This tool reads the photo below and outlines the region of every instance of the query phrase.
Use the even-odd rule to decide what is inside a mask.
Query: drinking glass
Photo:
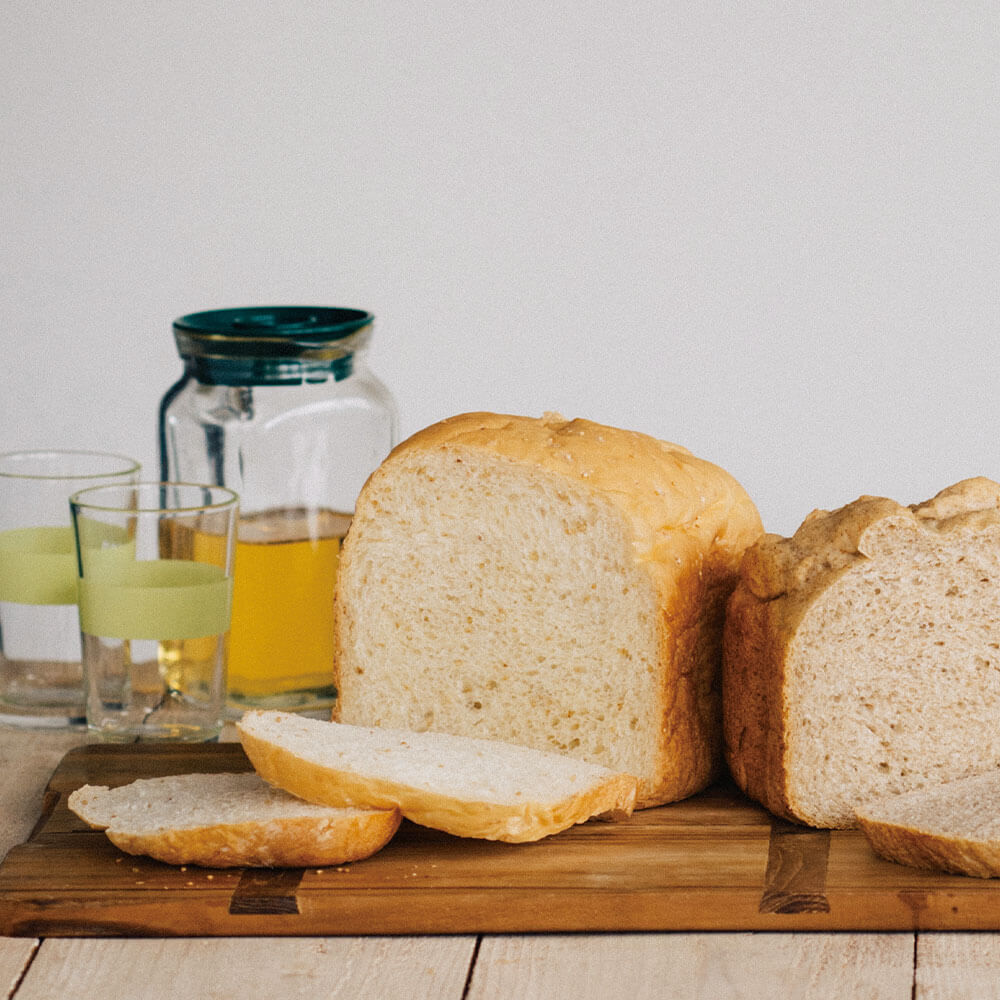
[[[135,482],[140,464],[127,456],[91,451],[39,450],[0,454],[0,723],[44,728],[83,724],[84,710],[80,639],[77,608],[77,571],[68,499],[77,490],[98,484]]]
[[[227,488],[205,484],[148,482],[129,485],[97,487],[77,492],[70,500],[79,566],[79,614],[88,730],[107,741],[128,742],[144,739],[216,740],[224,722],[235,528],[238,515],[238,496]]]

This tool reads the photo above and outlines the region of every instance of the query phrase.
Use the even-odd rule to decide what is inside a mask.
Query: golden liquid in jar
[[[157,644],[158,650],[155,661],[134,661],[131,641],[124,639],[121,649],[103,647],[106,640],[82,632],[83,643],[91,643],[94,657],[121,657],[120,663],[111,669],[128,676],[133,704],[150,713],[163,698],[163,687],[195,701],[208,701],[217,691],[217,679],[221,661],[225,658],[225,632],[183,639],[162,639]],[[224,569],[226,565],[226,535],[220,532],[214,518],[196,515],[189,518],[168,518],[159,525],[159,557],[163,559],[182,559],[211,564]],[[184,739],[183,728],[177,727],[172,738]]]
[[[316,708],[332,705],[336,695],[332,680],[334,587],[341,545],[351,521],[350,515],[324,510],[285,507],[240,517],[235,555],[233,600],[229,650],[228,701],[233,707]]]

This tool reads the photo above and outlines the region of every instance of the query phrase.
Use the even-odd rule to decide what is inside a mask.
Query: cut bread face
[[[697,791],[712,778],[719,755],[718,675],[724,602],[735,581],[740,554],[761,531],[757,510],[729,474],[676,446],[584,421],[468,413],[427,429],[398,448],[368,482],[359,500],[340,564],[336,604],[338,706],[334,718],[347,724],[445,732],[498,740],[571,755],[640,777],[639,806],[671,801]]]
[[[769,536],[746,555],[741,583],[730,602],[726,628],[724,682],[726,748],[732,772],[743,788],[773,811],[817,827],[853,827],[858,803],[1000,767],[1000,485],[980,479],[957,484],[921,506],[907,508],[887,499],[865,497],[838,511],[813,514],[792,540]]]
[[[356,727],[281,712],[247,712],[237,726],[246,753],[258,773],[269,782],[301,798],[330,805],[388,809],[398,808],[405,819],[458,836],[513,842],[535,841],[596,816],[624,819],[634,808],[637,779],[569,757],[498,742],[435,733]]]
[[[986,773],[871,801],[857,810],[857,817],[862,830],[876,852],[883,857],[901,864],[985,878],[1000,876],[1000,770]]]
[[[383,494],[378,525],[352,548],[353,565],[343,579],[341,605],[359,608],[344,633],[352,653],[340,674],[342,721],[369,719],[414,730],[443,728],[486,737],[502,733],[507,741],[598,760],[607,758],[613,737],[616,759],[634,773],[651,774],[657,765],[656,729],[664,713],[664,693],[659,683],[658,596],[653,578],[636,563],[623,519],[608,502],[508,462],[482,462],[441,454],[422,459],[420,469],[401,476],[391,488],[392,513]],[[545,733],[539,734],[539,717],[546,719]],[[487,512],[485,499],[500,506]]]
[[[173,865],[190,864],[211,867],[293,867],[337,865],[366,858],[383,848],[397,830],[401,819],[399,811],[325,807],[310,803],[270,786],[254,773],[225,773],[217,774],[190,774],[138,780],[116,788],[86,785],[70,794],[67,806],[92,828],[104,830],[110,841],[127,853],[147,856]]]

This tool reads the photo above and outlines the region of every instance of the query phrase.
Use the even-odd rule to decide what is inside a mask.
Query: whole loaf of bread
[[[865,496],[837,510],[813,512],[790,539],[767,534],[745,554],[740,582],[729,602],[725,633],[724,718],[727,761],[739,786],[773,812],[809,825],[834,828],[856,826],[854,811],[861,803],[1000,767],[1000,484],[979,477],[961,482],[910,508],[886,498]]]
[[[719,677],[723,612],[744,550],[762,533],[760,515],[742,487],[727,472],[676,445],[587,421],[471,412],[433,425],[398,446],[364,486],[343,548],[335,597],[337,722],[483,737],[572,755],[639,778],[638,807],[676,800],[705,787],[721,759]]]

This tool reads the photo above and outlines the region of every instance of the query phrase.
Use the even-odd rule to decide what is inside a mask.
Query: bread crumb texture
[[[473,412],[428,427],[396,448],[363,489],[340,563],[336,603],[338,719],[345,723],[479,736],[568,754],[640,777],[640,806],[683,797],[708,783],[719,758],[718,675],[724,602],[735,583],[740,556],[762,532],[758,511],[731,475],[680,447],[641,434],[547,413],[542,419]]]
[[[1000,766],[1000,497],[1000,486],[986,478],[961,481],[925,503],[907,507],[886,498],[864,496],[836,511],[812,513],[792,538],[765,535],[744,556],[740,583],[729,601],[724,644],[724,728],[727,759],[738,784],[772,811],[818,827],[853,827],[857,805],[876,796],[902,793]]]

